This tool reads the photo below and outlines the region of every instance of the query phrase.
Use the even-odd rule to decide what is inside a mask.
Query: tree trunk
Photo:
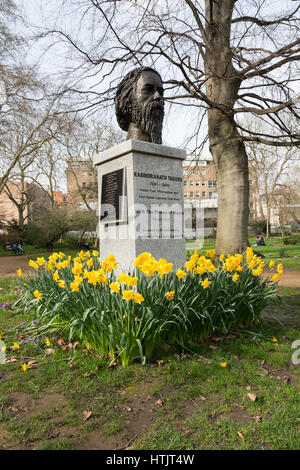
[[[232,254],[245,251],[248,244],[249,182],[248,160],[244,144],[235,124],[233,110],[241,82],[241,78],[232,63],[232,54],[230,46],[230,36],[232,12],[235,1],[231,0],[214,1],[206,0],[206,28],[205,28],[207,47],[204,61],[205,67],[207,97],[217,105],[208,106],[208,129],[210,148],[216,166],[218,178],[218,210],[216,248],[217,253]]]
[[[217,168],[218,186],[218,211],[216,245],[216,249],[217,253],[232,254],[245,251],[248,244],[249,188],[248,169],[248,163],[247,156],[244,145],[235,129],[234,123],[224,116],[221,120],[209,119],[209,124],[210,150],[212,154]],[[211,109],[211,113],[216,112]]]
[[[21,205],[17,205],[18,211],[18,220],[19,218],[18,222],[19,222],[18,224],[21,230],[22,228],[23,230],[24,225],[24,221],[23,206]]]

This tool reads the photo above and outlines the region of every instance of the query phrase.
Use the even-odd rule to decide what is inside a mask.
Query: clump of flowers
[[[232,255],[216,254],[215,250],[208,250],[205,256],[194,251],[184,265],[176,268],[166,259],[156,259],[148,252],[141,253],[135,260],[133,272],[119,272],[116,257],[112,254],[102,260],[97,250],[82,252],[73,258],[61,252],[51,254],[48,259],[42,257],[29,261],[29,265],[34,268],[32,275],[23,279],[21,270],[17,270],[24,289],[24,295],[19,301],[28,310],[36,311],[35,329],[43,328],[43,332],[56,330],[71,341],[80,341],[88,348],[109,361],[119,358],[124,367],[139,357],[142,362],[154,353],[155,348],[164,342],[183,345],[191,340],[198,341],[214,333],[225,332],[241,324],[248,326],[258,324],[261,310],[271,302],[275,294],[276,284],[283,272],[283,265],[270,260],[268,267],[250,246],[244,255],[239,253]],[[227,367],[225,362],[221,367]]]

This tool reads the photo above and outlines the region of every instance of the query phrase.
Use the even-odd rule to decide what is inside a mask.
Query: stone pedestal
[[[183,265],[185,261],[184,216],[183,209],[183,179],[182,162],[185,158],[185,151],[157,144],[134,140],[128,140],[94,157],[94,163],[98,170],[99,222],[100,256],[102,260],[111,253],[115,255],[118,263],[118,271],[132,271],[134,267],[134,259],[140,254],[146,251],[151,253],[156,259],[163,258],[174,264],[174,269]]]

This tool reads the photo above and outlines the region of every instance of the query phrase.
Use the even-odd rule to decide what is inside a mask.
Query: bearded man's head
[[[164,111],[163,89],[161,76],[153,69],[146,67],[142,67],[129,72],[119,84],[115,98],[115,107],[117,120],[122,130],[129,132],[127,138],[134,138],[160,144],[162,143],[162,130]],[[133,135],[130,131],[131,126],[134,127]]]

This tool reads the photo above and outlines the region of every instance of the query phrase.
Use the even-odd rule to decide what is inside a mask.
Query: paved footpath
[[[42,254],[35,253],[28,255],[20,255],[4,256],[0,257],[0,277],[15,276],[16,274],[16,270],[20,268],[24,272],[31,272],[35,270],[33,268],[29,267],[28,263],[30,259],[36,259],[37,256],[42,256]],[[48,257],[50,253],[43,253],[43,255]]]
[[[16,276],[16,270],[20,268],[24,272],[32,272],[34,269],[28,266],[29,259],[35,259],[39,256],[49,256],[49,253],[33,253],[35,254],[26,255],[4,256],[0,257],[0,277]],[[295,287],[300,288],[300,270],[285,270],[280,280],[280,285],[288,287]]]

